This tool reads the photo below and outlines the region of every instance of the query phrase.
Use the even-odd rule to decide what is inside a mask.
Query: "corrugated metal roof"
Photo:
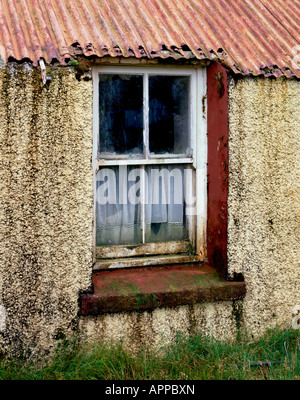
[[[120,56],[128,57],[173,58],[217,59],[237,73],[258,75],[293,76],[300,77],[300,45],[299,32],[300,2],[296,0],[0,0],[0,54],[5,61],[14,60],[20,61],[30,59],[36,66],[41,57],[48,63],[56,61],[62,64],[78,54],[101,57],[108,55],[113,57]]]

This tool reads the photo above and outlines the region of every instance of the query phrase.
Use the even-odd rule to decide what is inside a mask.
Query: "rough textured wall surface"
[[[242,301],[230,301],[226,302],[205,303],[171,308],[160,308],[150,312],[132,312],[100,315],[95,317],[91,316],[80,318],[80,325],[82,333],[92,342],[103,341],[108,342],[121,341],[125,348],[129,349],[134,352],[138,352],[145,346],[156,351],[161,348],[171,344],[178,334],[187,335],[194,331],[199,332],[208,336],[212,335],[217,339],[231,339],[235,338],[238,330],[243,322],[243,308]]]
[[[91,163],[92,141],[92,81],[78,81],[71,69],[53,69],[49,72],[52,78],[49,85],[42,87],[40,71],[26,66],[6,68],[0,72],[0,274],[0,343],[2,348],[13,352],[40,351],[46,351],[55,343],[55,339],[71,333],[77,323],[78,297],[79,290],[86,290],[90,284],[92,261],[91,249],[92,243],[93,177]]]
[[[278,324],[287,324],[291,327],[293,305],[300,304],[300,142],[300,82],[295,80],[253,79],[249,78],[230,82],[229,102],[230,106],[229,115],[230,138],[229,143],[229,190],[228,253],[229,273],[243,273],[246,284],[247,293],[244,303],[244,316],[246,328],[255,335],[259,335],[268,327]]]
[[[256,335],[276,323],[292,321],[291,308],[300,303],[299,226],[300,219],[299,188],[299,125],[300,119],[299,82],[291,80],[245,79],[230,82],[229,200],[228,247],[229,274],[243,273],[247,287],[247,294],[244,302],[211,303],[171,309],[158,309],[150,313],[125,313],[78,318],[78,292],[89,288],[91,281],[92,256],[93,176],[91,163],[92,147],[92,81],[76,80],[74,71],[65,68],[51,69],[51,84],[42,87],[40,71],[26,66],[2,69],[0,75],[0,347],[14,352],[47,351],[56,344],[56,340],[70,334],[78,325],[90,337],[104,340],[121,339],[132,348],[137,348],[141,342],[156,346],[168,343],[180,332],[187,333],[194,328],[218,338],[233,337],[242,317],[246,327]]]

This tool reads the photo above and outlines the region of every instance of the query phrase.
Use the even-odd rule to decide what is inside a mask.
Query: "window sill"
[[[84,293],[79,296],[80,315],[97,315],[105,313],[113,313],[131,311],[150,311],[158,308],[179,306],[207,302],[238,300],[245,298],[245,283],[226,281],[220,278],[215,269],[204,263],[194,263],[190,264],[161,266],[103,271],[93,271],[93,293]]]
[[[182,264],[189,263],[193,263],[201,261],[199,255],[194,255],[180,254],[172,255],[161,255],[145,257],[132,257],[113,259],[109,259],[98,261],[93,265],[93,270],[101,270],[117,268],[126,268],[147,267],[154,266]]]

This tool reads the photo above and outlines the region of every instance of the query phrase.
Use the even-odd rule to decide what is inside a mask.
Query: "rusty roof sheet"
[[[200,59],[218,60],[236,73],[257,75],[294,76],[300,77],[300,48],[299,31],[300,1],[296,0],[0,0],[0,55],[5,62],[12,60],[22,61],[29,60],[36,66],[41,58],[47,63],[58,62],[63,65],[77,55],[103,57],[103,56],[149,58]]]

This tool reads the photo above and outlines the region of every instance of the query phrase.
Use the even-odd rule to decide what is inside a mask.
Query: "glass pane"
[[[132,167],[121,166],[117,167],[101,168],[96,175],[96,243],[97,247],[103,245],[141,244],[140,201],[139,202],[140,191],[139,186],[140,182],[139,169]]]
[[[127,75],[99,74],[99,131],[100,133],[99,150],[101,154],[134,155],[143,153],[143,77],[135,75]]]
[[[145,206],[145,221],[146,229],[145,234],[146,242],[158,242],[187,239],[188,235],[186,225],[184,176],[185,165],[171,165],[169,166],[150,166],[146,168],[148,182],[147,186],[148,190],[146,197],[148,200]]]
[[[190,121],[189,114],[189,102],[190,78],[186,76],[149,76],[149,141],[150,153],[161,154],[167,153],[172,154],[189,154],[190,133],[189,130]]]

